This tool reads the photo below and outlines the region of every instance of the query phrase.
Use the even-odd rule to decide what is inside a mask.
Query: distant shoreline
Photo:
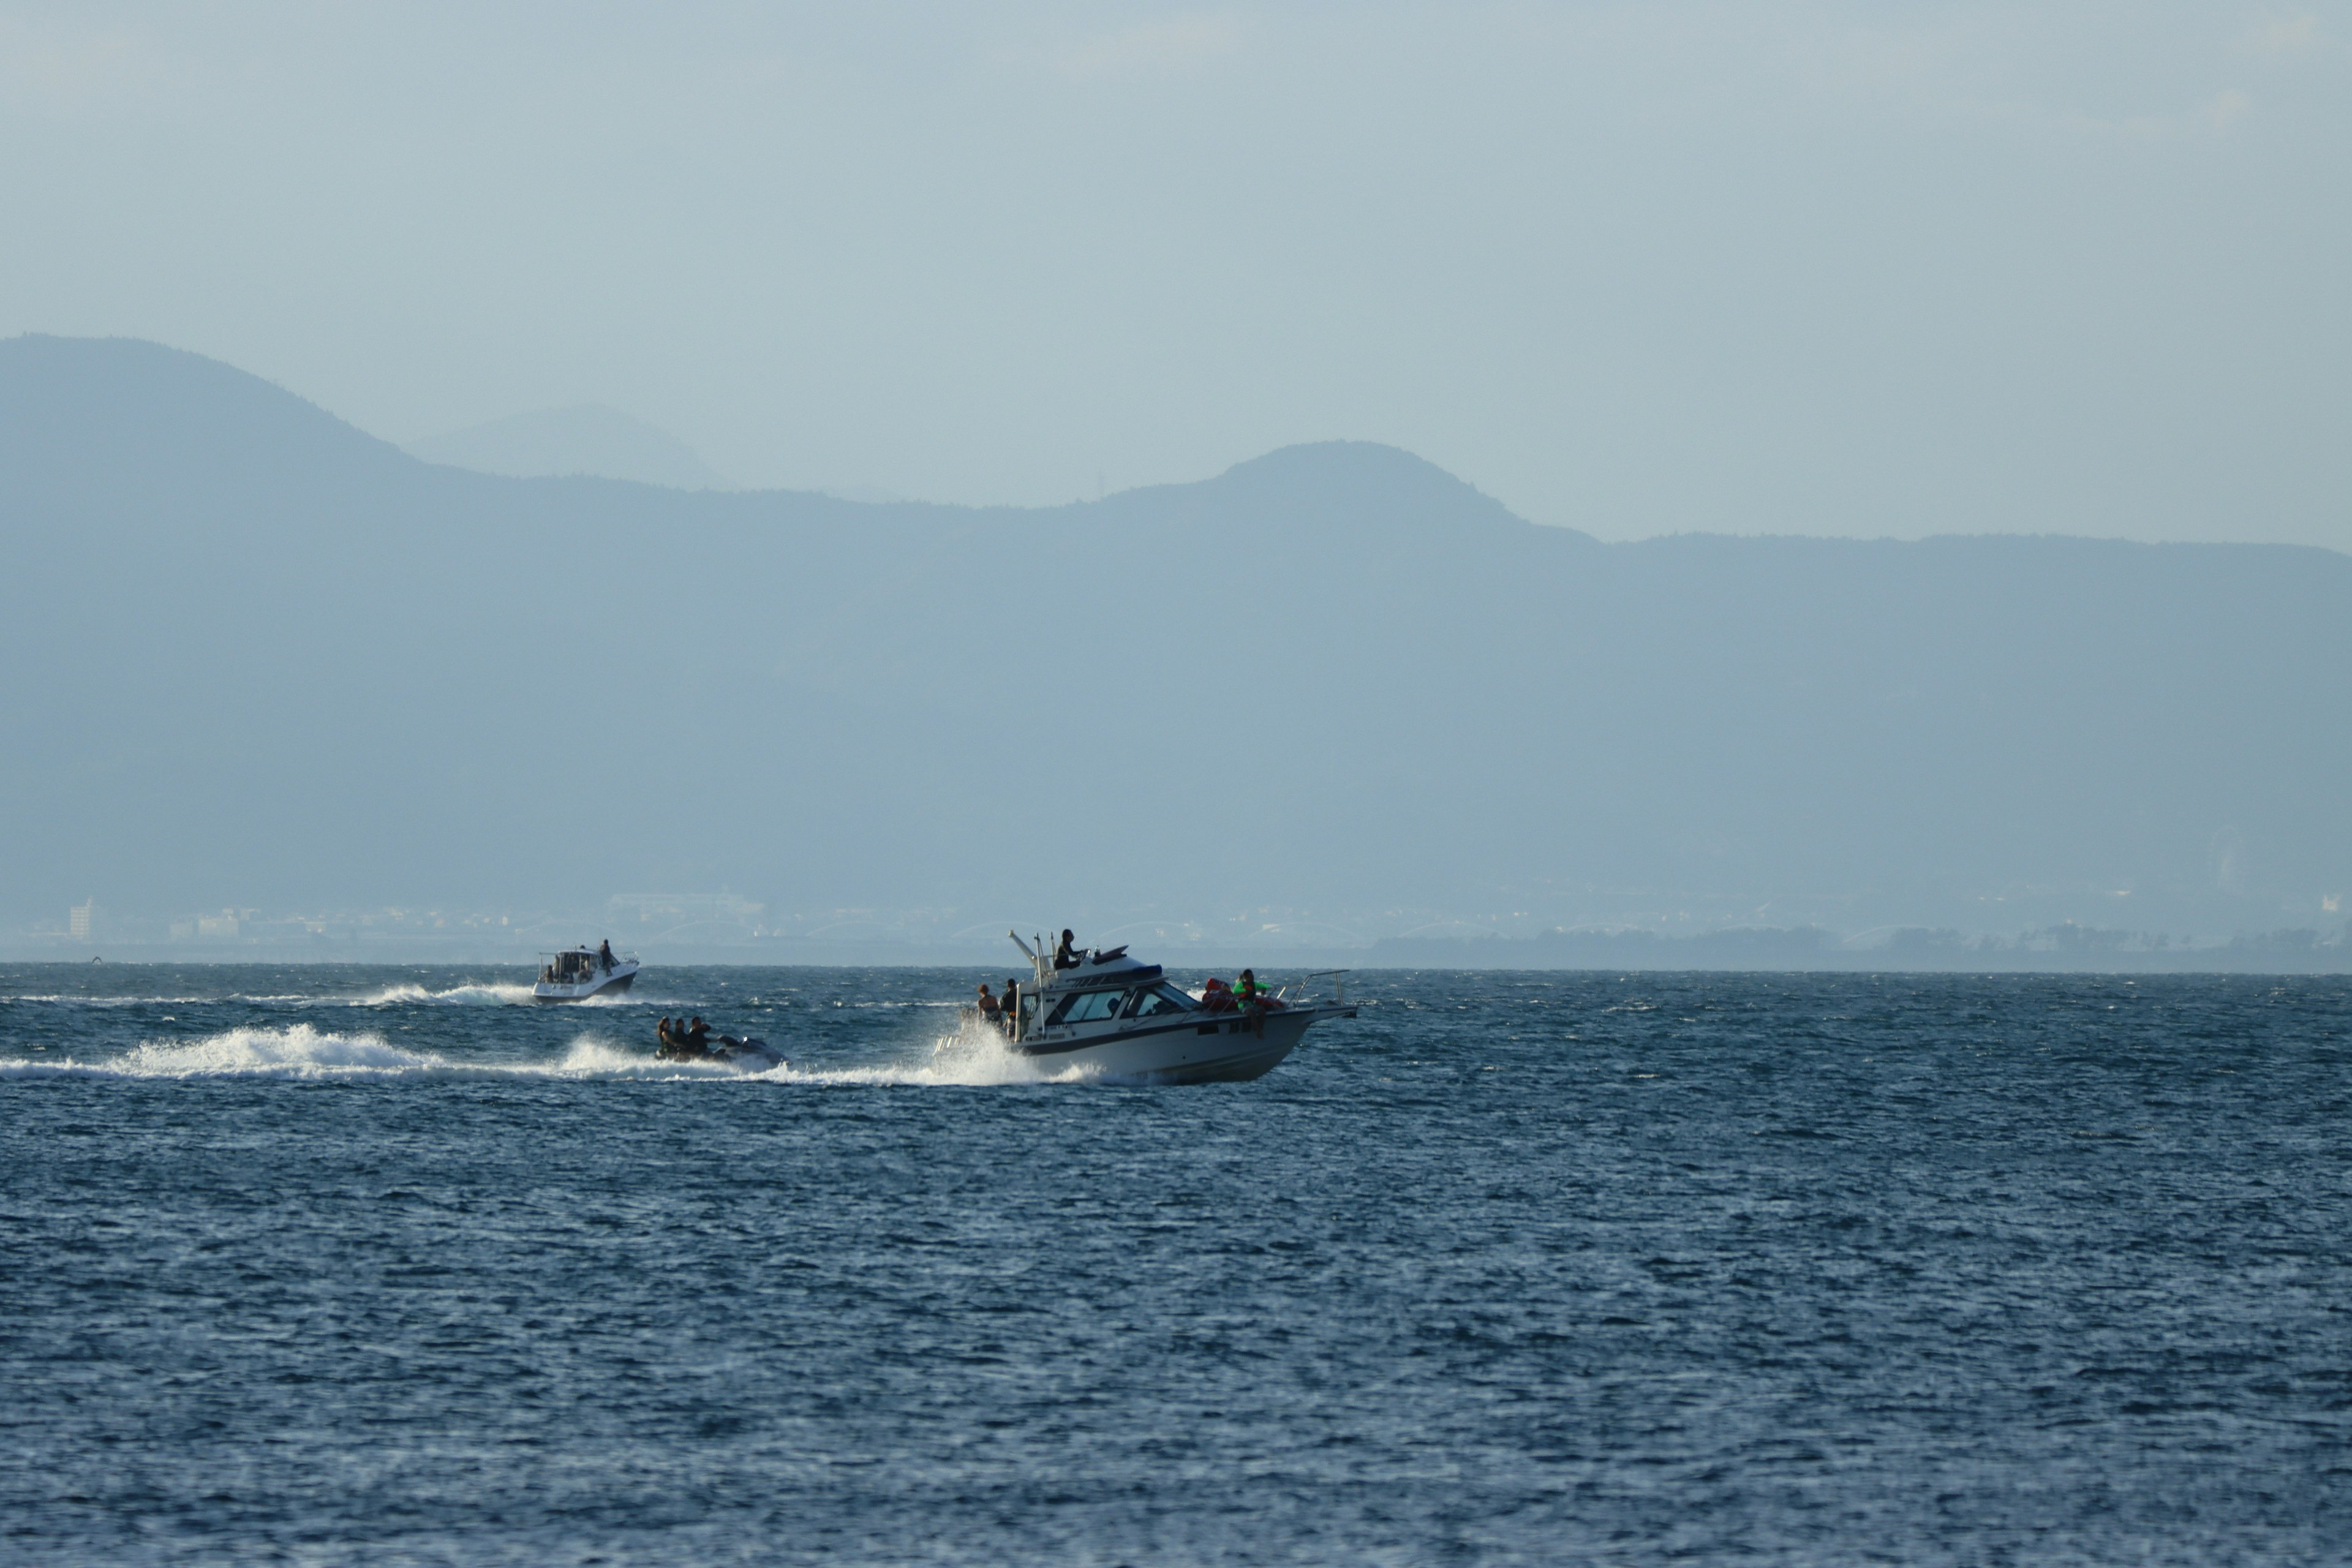
[[[1386,952],[1266,949],[1158,952],[1153,956],[1175,973],[1229,971],[1248,963],[1272,974],[1338,969],[1361,973],[1477,973],[1549,974],[1641,973],[2091,976],[2138,977],[2249,976],[2304,977],[2352,974],[2352,951],[2332,944],[2298,954],[2250,945],[2099,955],[2015,952],[1938,959],[1864,952],[1822,956],[1813,963],[1738,961],[1691,952],[1660,952],[1618,962],[1570,956],[1544,962],[1524,952],[1488,955],[1476,951],[1494,944],[1460,943],[1454,952],[1409,954]],[[268,966],[387,971],[513,971],[528,974],[536,961],[529,955],[452,952],[330,956],[281,950],[195,953],[125,949],[79,956],[14,950],[0,952],[0,968],[77,971],[121,967],[199,969]],[[986,974],[1020,966],[983,952],[940,950],[889,952],[866,948],[838,952],[765,955],[701,952],[645,955],[649,975],[662,969],[824,970],[957,970]]]

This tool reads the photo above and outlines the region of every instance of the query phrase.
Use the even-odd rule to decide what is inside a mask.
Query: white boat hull
[[[601,994],[616,994],[627,992],[641,966],[634,960],[621,960],[611,970],[593,972],[575,982],[541,981],[533,988],[534,999],[541,1002],[579,1002]]]
[[[1234,1015],[1188,1015],[1183,1022],[1093,1038],[1066,1038],[1020,1044],[1013,1048],[1056,1076],[1075,1069],[1113,1079],[1167,1084],[1244,1081],[1263,1076],[1290,1055],[1312,1024],[1325,1017],[1355,1016],[1352,1005],[1301,1006],[1265,1014],[1262,1032],[1255,1020]]]

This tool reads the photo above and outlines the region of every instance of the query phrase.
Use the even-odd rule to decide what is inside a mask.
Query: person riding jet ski
[[[658,1023],[656,1059],[669,1061],[702,1061],[721,1063],[755,1071],[768,1071],[788,1064],[759,1038],[718,1035],[714,1045],[711,1028],[698,1016],[688,1025],[665,1017]]]
[[[693,1018],[690,1025],[676,1022],[665,1016],[657,1026],[657,1037],[660,1042],[659,1055],[665,1059],[699,1059],[712,1055],[710,1027],[698,1016]]]

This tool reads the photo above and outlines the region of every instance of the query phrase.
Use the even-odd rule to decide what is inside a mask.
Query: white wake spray
[[[282,1027],[243,1026],[189,1041],[148,1041],[118,1057],[86,1060],[73,1058],[5,1064],[0,1077],[80,1076],[142,1079],[268,1079],[298,1080],[474,1079],[538,1079],[581,1081],[740,1079],[743,1076],[721,1067],[657,1061],[588,1035],[577,1037],[563,1058],[553,1062],[465,1062],[433,1052],[406,1049],[373,1032],[337,1033],[299,1023]]]
[[[50,1063],[26,1064],[26,1069],[151,1079],[245,1077],[306,1079],[387,1076],[429,1070],[446,1064],[430,1054],[404,1050],[373,1033],[342,1034],[298,1024],[284,1027],[242,1026],[189,1041],[145,1041],[119,1058],[88,1061],[68,1058]]]
[[[1055,1073],[1010,1049],[1001,1034],[972,1021],[933,1039],[928,1057],[908,1063],[822,1070],[785,1066],[762,1073],[743,1071],[722,1063],[662,1061],[591,1033],[578,1036],[558,1061],[468,1062],[396,1046],[376,1031],[337,1032],[301,1022],[280,1027],[241,1026],[195,1039],[144,1042],[118,1057],[90,1059],[70,1058],[0,1064],[0,1077],[79,1076],[142,1079],[262,1079],[310,1081],[354,1081],[542,1079],[562,1081],[672,1081],[827,1085],[985,1086],[1092,1081],[1094,1075],[1082,1069]]]
[[[770,1080],[851,1085],[902,1085],[924,1087],[974,1087],[1092,1081],[1095,1075],[1088,1070],[1051,1071],[1042,1068],[1038,1060],[1013,1051],[1002,1034],[974,1019],[965,1019],[954,1029],[933,1039],[928,1058],[910,1063],[832,1069],[804,1069],[790,1066],[753,1077]]]
[[[369,1007],[405,1005],[415,1005],[496,1006],[537,1005],[533,987],[526,984],[484,982],[435,991],[415,984],[396,984],[347,1001],[349,1005]],[[623,992],[607,992],[567,1002],[563,1005],[580,1007],[692,1005],[678,1000]]]
[[[534,1003],[533,988],[528,984],[483,983],[462,985],[437,992],[415,984],[396,984],[352,1000],[351,1005],[358,1006],[381,1006],[401,1005],[507,1005]]]

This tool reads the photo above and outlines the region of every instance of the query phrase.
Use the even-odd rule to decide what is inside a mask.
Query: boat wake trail
[[[196,1040],[142,1043],[121,1056],[88,1061],[68,1058],[50,1062],[11,1064],[12,1076],[70,1075],[147,1079],[226,1077],[325,1078],[387,1075],[425,1070],[440,1064],[440,1058],[396,1047],[372,1032],[346,1035],[298,1024],[286,1027],[238,1027]]]
[[[928,1058],[912,1063],[830,1069],[804,1069],[788,1066],[755,1077],[771,1081],[853,1085],[902,1085],[922,1087],[984,1087],[1004,1085],[1091,1082],[1097,1075],[1086,1071],[1055,1072],[1041,1069],[1036,1059],[1013,1052],[996,1029],[968,1020],[952,1032],[935,1037]]]
[[[415,984],[396,984],[351,1001],[352,1005],[361,1006],[430,1004],[458,1005],[504,1005],[533,1004],[533,988],[528,984],[491,983],[464,984],[438,992]]]
[[[538,1079],[581,1082],[719,1082],[827,1085],[976,1086],[1092,1081],[1091,1074],[1040,1072],[1034,1061],[1013,1053],[995,1032],[972,1024],[934,1041],[929,1058],[910,1064],[825,1070],[782,1067],[764,1073],[746,1072],[722,1063],[662,1061],[590,1033],[576,1037],[560,1059],[535,1061],[467,1061],[396,1046],[374,1031],[337,1032],[300,1023],[280,1027],[242,1026],[193,1040],[147,1041],[117,1057],[0,1063],[0,1078],[89,1078],[139,1080],[194,1079],[275,1079],[305,1081],[478,1080]]]
[[[366,1007],[427,1005],[467,1006],[499,1006],[537,1004],[533,987],[527,984],[481,982],[435,991],[415,984],[400,984],[350,1000],[349,1005]],[[565,1001],[565,1006],[595,1007],[667,1005],[672,999],[631,994],[625,992],[609,992]]]
[[[228,1003],[264,1005],[309,1003],[317,999],[302,994],[277,994],[86,995],[67,994],[27,994],[0,996],[0,1005],[17,1005],[99,1009],[128,1009]]]
[[[286,1027],[239,1027],[192,1041],[145,1042],[119,1057],[87,1060],[69,1058],[42,1062],[14,1062],[0,1067],[0,1077],[86,1077],[135,1079],[264,1079],[303,1080],[465,1079],[510,1081],[517,1079],[627,1081],[742,1078],[723,1068],[657,1061],[588,1036],[576,1039],[562,1059],[551,1062],[467,1062],[394,1046],[376,1032],[341,1033],[299,1023]]]

